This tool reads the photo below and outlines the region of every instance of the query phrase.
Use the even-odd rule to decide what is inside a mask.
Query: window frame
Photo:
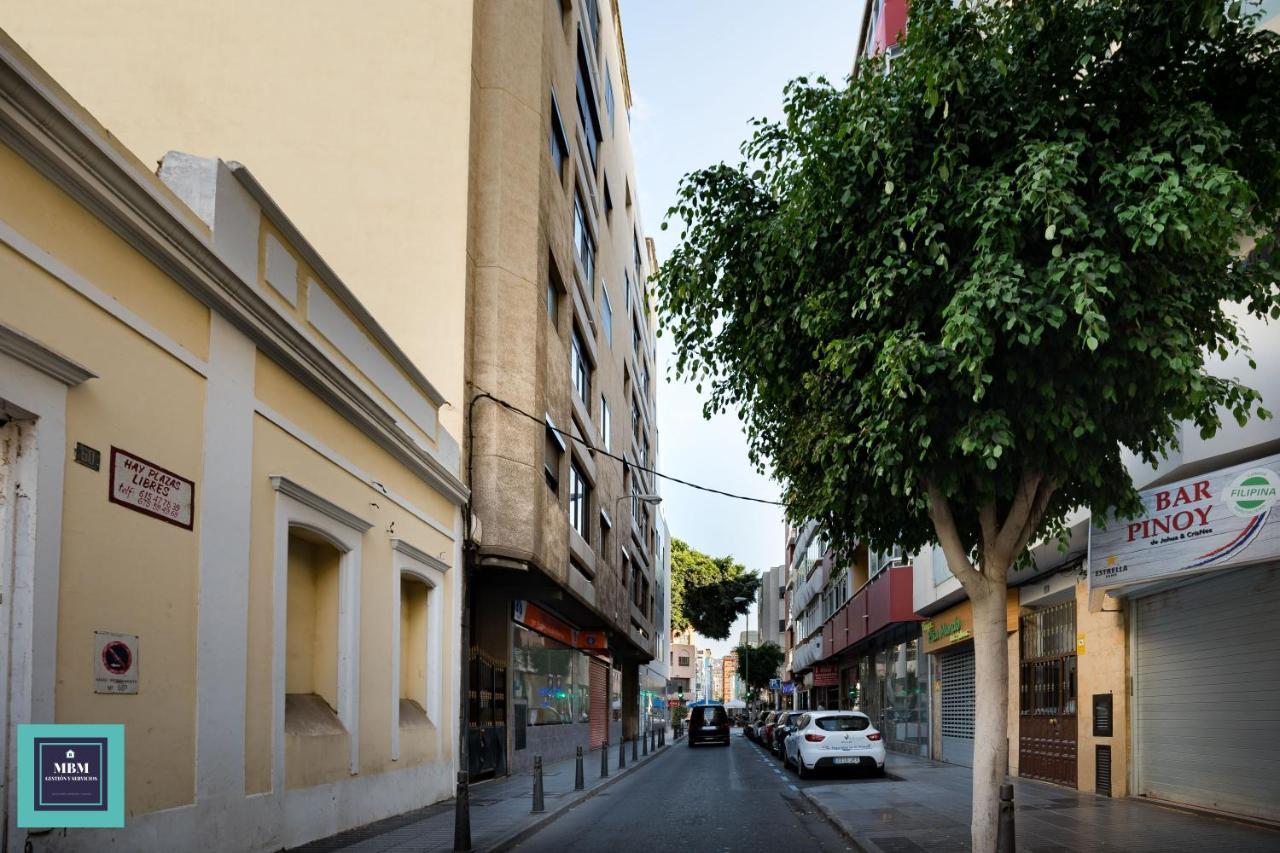
[[[553,167],[559,179],[563,181],[565,165],[570,159],[571,151],[554,87],[550,89],[551,108],[550,112],[549,147],[551,154]]]
[[[583,336],[576,322],[571,330],[570,345],[570,374],[571,384],[575,392],[584,405],[590,406],[592,386],[592,368]]]
[[[350,773],[359,773],[360,707],[359,657],[362,537],[374,525],[283,475],[272,475],[270,479],[275,493],[274,532],[272,669],[273,691],[272,789],[279,790],[285,785],[285,672],[286,658],[289,534],[290,528],[302,528],[322,537],[340,552],[337,640],[336,718],[347,731],[350,741]]]
[[[401,582],[405,577],[424,584],[428,587],[427,609],[426,704],[424,708],[429,722],[433,725],[437,754],[443,748],[444,708],[442,701],[445,687],[444,676],[443,646],[445,642],[444,580],[450,565],[402,539],[391,538],[394,579],[392,597],[393,628],[392,637],[391,732],[391,760],[398,761],[400,757],[400,712]]]
[[[569,463],[568,516],[569,524],[585,541],[590,542],[590,511],[591,483],[584,469],[575,458],[571,458]],[[578,487],[575,491],[575,481]]]

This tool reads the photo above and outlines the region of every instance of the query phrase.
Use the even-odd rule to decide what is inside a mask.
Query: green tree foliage
[[[713,558],[688,546],[684,541],[677,538],[671,544],[672,586],[672,629],[678,631],[691,627],[698,633],[710,639],[726,639],[729,635],[733,622],[747,611],[759,585],[759,577],[729,557]],[[746,599],[736,603],[735,598]]]
[[[737,672],[749,689],[754,693],[768,688],[770,680],[778,676],[778,672],[784,662],[785,654],[781,646],[771,642],[765,642],[758,645],[740,644],[732,651],[737,660]]]
[[[902,51],[887,74],[882,60],[868,61],[846,87],[799,79],[786,88],[783,121],[757,121],[740,166],[719,164],[686,176],[671,214],[681,225],[680,243],[660,272],[660,307],[677,352],[676,371],[709,387],[708,413],[735,408],[744,421],[754,461],[779,476],[792,519],[818,519],[843,550],[860,540],[915,548],[937,541],[975,604],[979,685],[1001,683],[1008,664],[998,608],[1010,566],[1039,536],[1060,533],[1072,508],[1138,510],[1137,496],[1121,458],[1124,447],[1153,462],[1176,442],[1183,421],[1211,435],[1224,417],[1268,416],[1257,393],[1224,373],[1218,360],[1247,349],[1239,319],[1280,317],[1274,250],[1280,213],[1280,39],[1221,0],[1022,0],[1010,3],[915,0]],[[987,696],[995,706],[975,752],[974,850],[994,844],[995,784],[1004,767],[1003,701]]]

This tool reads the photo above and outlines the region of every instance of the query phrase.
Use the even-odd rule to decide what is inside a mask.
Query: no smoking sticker
[[[112,694],[136,694],[138,690],[138,636],[100,631],[95,631],[95,693]]]

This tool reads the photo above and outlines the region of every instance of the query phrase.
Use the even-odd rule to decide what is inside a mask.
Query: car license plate
[[[859,762],[859,758],[855,757],[838,757],[834,758],[834,764],[850,764]]]

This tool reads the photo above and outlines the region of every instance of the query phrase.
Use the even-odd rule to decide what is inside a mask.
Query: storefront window
[[[589,707],[588,690],[589,678],[587,657],[579,651],[536,633],[516,626],[513,646],[513,698],[518,714],[523,707],[528,726],[552,725],[588,722]]]

